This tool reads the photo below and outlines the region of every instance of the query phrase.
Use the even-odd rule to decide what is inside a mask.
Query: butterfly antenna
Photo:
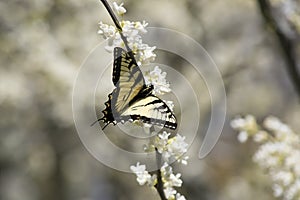
[[[98,119],[89,126],[92,126],[94,125],[101,120],[103,120],[103,118],[99,118],[101,119]]]

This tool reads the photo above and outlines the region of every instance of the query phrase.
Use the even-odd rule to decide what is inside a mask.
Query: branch
[[[162,159],[161,155],[157,150],[156,148],[156,156],[157,166],[158,168],[155,173],[156,173],[157,177],[157,185],[156,183],[155,187],[161,198],[161,200],[167,200],[167,197],[166,199],[165,194],[163,188],[163,183],[161,173],[160,167],[161,169],[161,163]]]
[[[136,61],[133,53],[128,44],[127,38],[123,35],[122,30],[122,28],[116,16],[110,6],[106,0],[101,0],[101,1],[105,7],[112,19],[120,34],[121,38],[122,39],[127,50],[129,55],[133,58],[132,59]]]
[[[128,53],[132,58],[132,59],[136,61],[133,53],[128,44],[127,38],[123,35],[122,30],[122,28],[118,20],[113,11],[106,0],[101,0],[101,1],[110,15],[114,23],[118,30],[128,52]],[[163,189],[163,183],[160,169],[161,165],[162,157],[161,159],[161,155],[156,149],[156,159],[158,167],[158,168],[155,173],[157,174],[157,183],[155,186],[155,187],[159,194],[161,198],[161,200],[167,200],[167,198],[165,196]],[[153,131],[153,127],[151,127],[150,129],[151,133]]]
[[[167,197],[166,199],[165,194],[163,188],[164,185],[163,184],[161,173],[161,169],[160,171],[162,164],[162,155],[158,152],[157,148],[155,148],[156,156],[157,169],[154,173],[156,174],[157,178],[157,182],[155,186],[156,189],[161,199],[162,200],[167,200]],[[154,126],[151,126],[150,129],[150,133],[154,132],[155,131]]]
[[[285,59],[287,68],[291,81],[292,81],[299,98],[300,98],[300,75],[297,69],[296,43],[297,40],[292,37],[286,33],[280,25],[280,23],[276,18],[274,12],[272,11],[272,7],[269,1],[270,0],[257,0],[261,13],[263,16],[267,24],[271,25],[270,26],[275,32],[280,43],[282,50],[283,55]]]

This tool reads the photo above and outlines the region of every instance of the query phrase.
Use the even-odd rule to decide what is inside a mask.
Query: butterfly
[[[115,46],[114,51],[114,58],[112,79],[115,89],[108,96],[108,101],[104,103],[106,107],[102,112],[104,116],[96,121],[92,125],[98,121],[102,120],[105,124],[102,130],[111,123],[115,125],[119,122],[123,123],[128,121],[132,122],[137,120],[147,124],[163,126],[167,128],[175,130],[177,126],[176,118],[166,103],[152,93],[154,88],[153,85],[146,85],[143,75],[132,54],[128,53],[123,49]]]

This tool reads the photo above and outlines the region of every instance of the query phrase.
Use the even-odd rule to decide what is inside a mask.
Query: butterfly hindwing
[[[165,105],[167,104],[157,97],[153,95],[150,95],[146,97],[137,101],[128,108],[128,109],[123,112],[121,117],[126,119],[139,120],[143,121],[144,123],[157,125],[166,127],[172,129],[176,129],[177,125],[176,120],[176,118],[170,109],[167,105]]]

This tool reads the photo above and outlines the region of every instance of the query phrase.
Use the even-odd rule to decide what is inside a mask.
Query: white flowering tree
[[[262,169],[267,172],[273,183],[272,187],[275,197],[280,197],[285,200],[300,200],[300,135],[296,133],[287,125],[283,123],[277,118],[272,116],[265,119],[260,126],[254,116],[248,114],[245,118],[238,117],[231,121],[231,126],[239,132],[238,139],[242,144],[250,138],[259,145],[258,149],[253,156],[253,161],[257,163]],[[299,40],[299,24],[300,20],[299,16],[299,2],[292,0],[256,0],[261,12],[266,23],[274,32],[282,49],[282,53],[286,63],[287,71],[294,86],[295,91],[300,95],[300,79],[298,67],[299,67],[297,56],[297,44]]]
[[[183,154],[186,153],[188,145],[185,141],[185,137],[178,134],[172,138],[170,133],[164,131],[161,133],[154,133],[155,136],[151,138],[149,144],[145,145],[144,152],[156,152],[158,169],[154,172],[148,172],[145,164],[138,163],[130,167],[131,171],[136,174],[136,179],[139,185],[146,185],[156,189],[163,200],[183,200],[186,198],[175,190],[176,187],[181,187],[183,182],[182,182],[180,173],[175,174],[170,164],[173,160],[177,160],[180,163],[186,165],[188,157],[182,157]],[[112,10],[110,6],[106,0],[101,0],[114,22],[114,26],[106,24],[102,22],[99,23],[99,29],[98,33],[105,39],[107,40],[106,50],[111,53],[115,47],[121,47],[127,50],[131,57],[137,61],[139,67],[143,67],[144,65],[154,61],[156,57],[154,51],[156,47],[152,47],[144,43],[141,35],[147,33],[146,27],[149,24],[144,21],[142,22],[136,21],[138,22],[124,21],[126,20],[119,21],[114,13],[121,17],[126,13],[126,9],[123,7],[123,3],[119,5],[114,1]],[[145,73],[144,76],[146,84],[151,84],[155,87],[153,91],[156,95],[160,95],[171,92],[170,85],[166,80],[166,72],[163,72],[157,65],[153,70]],[[153,127],[148,127],[149,125],[144,124],[148,129],[148,134],[152,135],[154,131]],[[171,109],[175,106],[172,101],[165,101]]]
[[[236,130],[239,131],[238,140],[243,143],[246,142],[250,137],[255,142],[259,144],[259,147],[253,157],[253,161],[257,163],[262,168],[267,172],[273,182],[274,197],[281,197],[285,200],[300,200],[300,136],[291,130],[287,125],[283,123],[277,118],[271,116],[265,119],[262,126],[260,126],[252,115],[248,115],[244,118],[238,117],[231,122],[231,126]]]

